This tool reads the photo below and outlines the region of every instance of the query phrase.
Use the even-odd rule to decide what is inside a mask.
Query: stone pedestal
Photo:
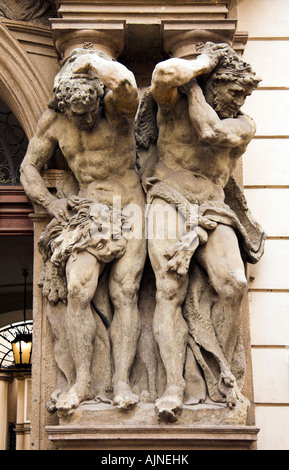
[[[141,404],[128,411],[124,412],[108,404],[98,404],[94,402],[85,402],[80,407],[65,418],[60,418],[59,426],[46,426],[49,439],[61,450],[82,449],[107,450],[193,450],[212,449],[249,450],[253,449],[259,431],[256,427],[243,425],[247,410],[246,403],[231,410],[224,406],[213,404],[204,404],[193,406],[184,406],[177,423],[166,424],[158,422],[157,415],[153,404]]]
[[[168,425],[164,431],[159,426],[142,428],[138,426],[131,427],[115,426],[108,428],[97,426],[86,428],[74,426],[60,426],[46,428],[50,439],[54,442],[59,450],[124,450],[128,451],[139,450],[222,450],[254,450],[254,446],[257,440],[258,429],[254,427],[244,426],[179,426],[177,429]]]

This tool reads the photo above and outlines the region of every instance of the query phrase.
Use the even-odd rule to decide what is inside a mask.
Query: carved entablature
[[[89,42],[97,48],[117,59],[123,52],[126,59],[151,60],[157,61],[166,56],[193,58],[197,55],[196,50],[196,44],[201,41],[211,41],[217,43],[227,42],[231,46],[236,44],[238,52],[242,52],[244,43],[243,35],[241,41],[236,30],[237,25],[236,14],[236,1],[222,2],[209,1],[201,2],[186,2],[178,0],[170,3],[162,1],[143,0],[133,5],[123,1],[114,2],[95,0],[84,6],[82,1],[63,0],[58,11],[58,18],[51,19],[52,31],[57,49],[63,58],[67,57],[73,48],[83,47]]]

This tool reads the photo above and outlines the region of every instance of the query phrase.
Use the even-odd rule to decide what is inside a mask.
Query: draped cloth
[[[211,314],[212,308],[218,296],[210,284],[207,274],[199,264],[194,260],[193,256],[200,242],[205,243],[204,232],[208,226],[212,230],[213,224],[222,224],[232,227],[236,233],[243,259],[251,263],[258,262],[264,251],[264,246],[266,235],[259,224],[255,220],[248,208],[244,194],[234,177],[231,177],[224,191],[224,201],[209,200],[196,204],[191,204],[181,193],[157,178],[148,178],[144,180],[144,188],[147,193],[148,203],[152,202],[154,198],[160,198],[173,205],[183,214],[188,232],[185,236],[193,243],[189,246],[180,240],[179,249],[190,250],[191,262],[188,266],[189,281],[187,294],[183,307],[183,314],[188,326],[188,350],[185,368],[186,390],[186,397],[188,405],[195,403],[198,392],[200,397],[205,382],[208,397],[215,402],[224,402],[233,406],[240,395],[244,382],[246,361],[242,339],[242,326],[240,325],[233,358],[230,364],[224,354],[218,336],[218,328]],[[203,373],[196,375],[195,360]]]

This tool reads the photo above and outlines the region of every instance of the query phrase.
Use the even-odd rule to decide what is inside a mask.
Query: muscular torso
[[[173,187],[180,191],[190,199],[197,199],[199,203],[209,199],[223,199],[223,189],[227,183],[229,178],[235,167],[237,159],[242,155],[244,149],[224,147],[201,142],[199,137],[191,122],[188,109],[187,96],[181,95],[179,101],[174,107],[164,106],[159,106],[158,117],[158,127],[159,131],[158,144],[158,154],[159,162],[155,171],[155,176],[159,177]]]
[[[79,130],[63,115],[59,115],[57,125],[57,137],[59,146],[79,184],[80,189],[79,196],[96,199],[97,201],[111,206],[115,197],[120,197],[122,206],[129,204],[143,201],[143,196],[139,180],[135,171],[135,146],[134,129],[128,119],[122,118],[118,124],[113,124],[103,116],[100,116],[92,131]]]

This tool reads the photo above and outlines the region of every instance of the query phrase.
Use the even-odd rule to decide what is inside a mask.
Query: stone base
[[[254,445],[257,440],[258,429],[254,427],[244,426],[181,426],[176,427],[170,425],[165,428],[153,427],[122,427],[122,426],[107,428],[99,425],[90,427],[74,426],[58,426],[46,428],[50,440],[54,442],[59,450],[107,450],[111,451],[116,450],[126,451],[137,450],[254,450]]]
[[[258,429],[240,422],[244,419],[244,410],[238,410],[238,406],[231,410],[221,405],[204,404],[184,407],[176,423],[164,423],[159,421],[153,404],[141,404],[128,411],[122,411],[110,405],[86,402],[68,416],[61,418],[59,426],[50,426],[46,427],[49,439],[56,444],[57,448],[61,450],[82,450],[86,449],[99,450],[207,450],[252,450],[257,439]]]

